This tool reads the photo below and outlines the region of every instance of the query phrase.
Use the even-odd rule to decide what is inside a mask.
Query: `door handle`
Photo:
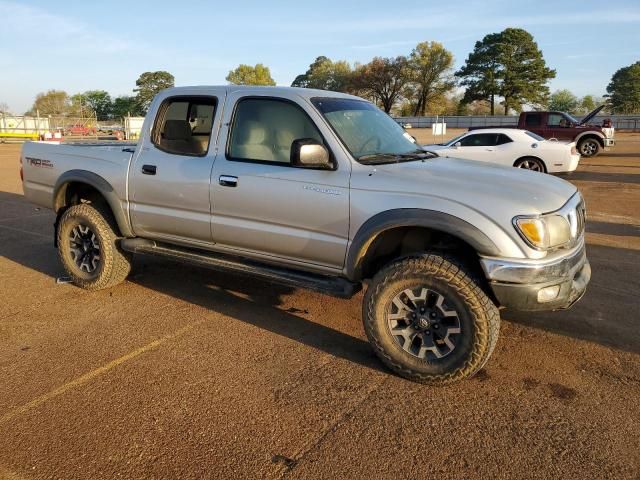
[[[155,175],[157,171],[157,167],[154,165],[142,165],[141,172],[146,175]]]
[[[238,184],[238,178],[235,176],[221,175],[219,178],[219,183],[221,186],[232,187],[236,187]]]

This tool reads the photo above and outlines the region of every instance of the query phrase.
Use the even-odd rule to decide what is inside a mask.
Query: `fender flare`
[[[587,130],[589,131],[582,132],[578,135],[575,137],[574,142],[575,141],[577,145],[581,139],[587,136],[592,136],[598,138],[599,142],[600,142],[601,146],[604,146],[604,141],[605,137],[602,133],[595,130]]]
[[[66,188],[71,182],[83,183],[89,185],[97,190],[106,200],[113,214],[122,235],[126,237],[135,237],[129,221],[128,216],[122,206],[120,200],[109,182],[102,177],[90,171],[77,169],[67,171],[58,178],[54,187],[53,202],[53,208],[56,213],[65,203]]]
[[[367,220],[359,229],[353,239],[347,253],[345,268],[347,277],[353,281],[361,280],[362,270],[362,263],[370,246],[379,235],[388,230],[399,227],[426,227],[446,233],[465,241],[480,254],[491,256],[499,256],[500,252],[497,246],[487,235],[477,228],[464,220],[449,214],[437,211],[411,208],[389,210],[379,213]]]

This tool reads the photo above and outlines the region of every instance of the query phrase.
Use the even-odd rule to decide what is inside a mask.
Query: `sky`
[[[275,0],[222,2],[193,0],[187,2],[131,0],[87,1],[0,1],[0,103],[7,103],[13,113],[20,114],[30,108],[37,93],[52,89],[62,89],[70,94],[97,89],[107,90],[112,96],[133,94],[136,79],[143,71],[166,70],[175,75],[176,85],[224,85],[227,73],[239,64],[266,64],[278,85],[288,85],[321,54],[335,60],[365,63],[375,56],[408,55],[416,44],[423,41],[439,41],[454,54],[456,68],[462,65],[475,43],[485,35],[509,27],[522,27],[534,36],[549,66],[557,71],[557,77],[549,83],[552,90],[567,88],[577,95],[603,95],[612,74],[618,69],[640,60],[640,0],[557,0],[411,1],[333,1]]]

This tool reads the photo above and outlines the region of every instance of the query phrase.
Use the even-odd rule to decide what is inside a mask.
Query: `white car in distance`
[[[511,128],[497,128],[470,131],[458,136],[444,144],[423,145],[423,149],[437,153],[441,157],[448,157],[482,161],[547,173],[573,172],[577,168],[580,158],[575,142],[569,143],[546,139],[530,131]]]

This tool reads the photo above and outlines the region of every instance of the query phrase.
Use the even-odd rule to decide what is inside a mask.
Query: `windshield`
[[[572,124],[577,125],[581,122],[579,121],[569,114],[565,112],[563,112],[563,114]]]
[[[526,134],[538,141],[544,141],[545,139],[541,136],[534,133],[530,131],[525,131]]]
[[[434,157],[435,155],[420,148],[412,137],[390,117],[372,104],[367,101],[344,98],[312,98],[312,103],[328,122],[355,159],[364,164],[396,163],[402,161],[407,161]]]
[[[455,144],[457,142],[463,137],[467,135],[468,132],[466,132],[462,134],[457,136],[450,140],[445,144],[442,144],[446,146],[451,146]]]

